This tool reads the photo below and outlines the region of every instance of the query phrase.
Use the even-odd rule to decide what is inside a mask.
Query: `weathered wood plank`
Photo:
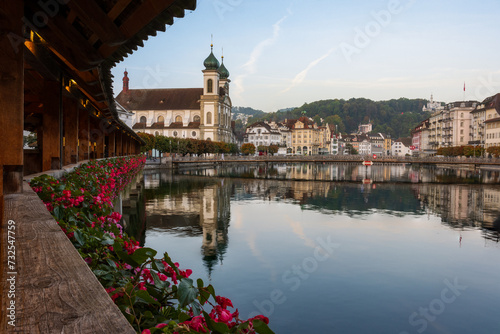
[[[2,301],[2,315],[10,300],[15,300],[15,328],[7,324],[8,319],[3,314],[0,320],[0,332],[5,333],[129,333],[135,332],[80,256],[69,240],[61,230],[38,197],[31,189],[28,184],[24,182],[24,193],[5,195],[5,214],[2,221],[2,248],[5,248],[8,220],[14,221],[16,226],[15,235],[16,239],[15,298],[10,299],[4,294]],[[8,291],[7,270],[1,270],[3,291]],[[5,249],[2,249],[2,267],[6,268],[7,261]]]

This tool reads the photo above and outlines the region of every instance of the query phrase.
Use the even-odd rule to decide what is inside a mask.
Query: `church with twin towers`
[[[134,131],[177,138],[206,140],[218,142],[236,143],[236,137],[234,133],[234,123],[231,119],[231,113],[232,105],[229,93],[230,87],[229,72],[224,65],[222,56],[220,63],[213,53],[213,45],[211,45],[211,51],[208,57],[203,61],[203,88],[168,88],[146,89],[133,89],[129,88],[130,79],[125,69],[123,80],[123,88],[116,98],[118,110],[127,110],[132,113],[132,127]]]

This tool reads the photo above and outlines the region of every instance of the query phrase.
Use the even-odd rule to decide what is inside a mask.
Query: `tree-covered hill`
[[[353,98],[348,100],[340,99],[323,100],[305,104],[298,108],[292,110],[253,116],[248,121],[248,125],[258,120],[277,121],[282,121],[285,119],[296,119],[300,117],[305,110],[307,117],[313,118],[319,124],[323,125],[327,123],[337,125],[339,131],[345,133],[356,132],[359,124],[365,124],[369,122],[373,123],[373,131],[389,134],[394,138],[410,136],[410,131],[422,121],[430,116],[428,113],[422,112],[422,108],[427,102],[427,100],[421,99],[411,99],[403,98],[384,101],[374,101],[363,98]]]

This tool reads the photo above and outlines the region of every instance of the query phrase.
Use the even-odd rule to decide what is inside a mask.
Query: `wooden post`
[[[24,71],[23,48],[22,18],[24,13],[24,1],[1,1],[0,10],[0,97],[1,104],[0,119],[1,128],[0,135],[0,164],[2,172],[1,176],[0,199],[3,203],[3,194],[22,192],[23,164],[23,139],[24,117]]]
[[[45,81],[41,98],[43,102],[43,128],[42,151],[42,171],[60,168],[61,160],[61,156],[60,145],[61,141],[60,134],[60,83],[55,81]]]
[[[115,157],[116,155],[115,139],[117,131],[116,130],[109,134],[108,152],[109,156],[110,157]]]
[[[78,161],[89,160],[89,116],[88,111],[80,108],[78,114],[78,138],[79,142],[78,155]]]
[[[116,137],[116,148],[117,156],[121,156],[123,155],[122,144],[122,132],[121,130],[117,130]]]
[[[96,140],[96,158],[99,159],[104,158],[104,151],[105,141],[105,137],[104,133],[100,130],[99,126],[97,125],[96,131],[100,132],[99,133]],[[99,124],[99,122],[95,122],[98,124]]]
[[[76,100],[65,97],[63,102],[64,108],[64,160],[63,165],[75,164],[78,159],[78,119],[78,111],[77,102]]]
[[[125,143],[124,155],[128,156],[129,154],[130,140],[129,136],[125,135],[124,137]]]

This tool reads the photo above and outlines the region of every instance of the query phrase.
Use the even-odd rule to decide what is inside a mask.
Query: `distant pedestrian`
[[[221,158],[223,161],[224,159],[224,153],[222,153]]]

